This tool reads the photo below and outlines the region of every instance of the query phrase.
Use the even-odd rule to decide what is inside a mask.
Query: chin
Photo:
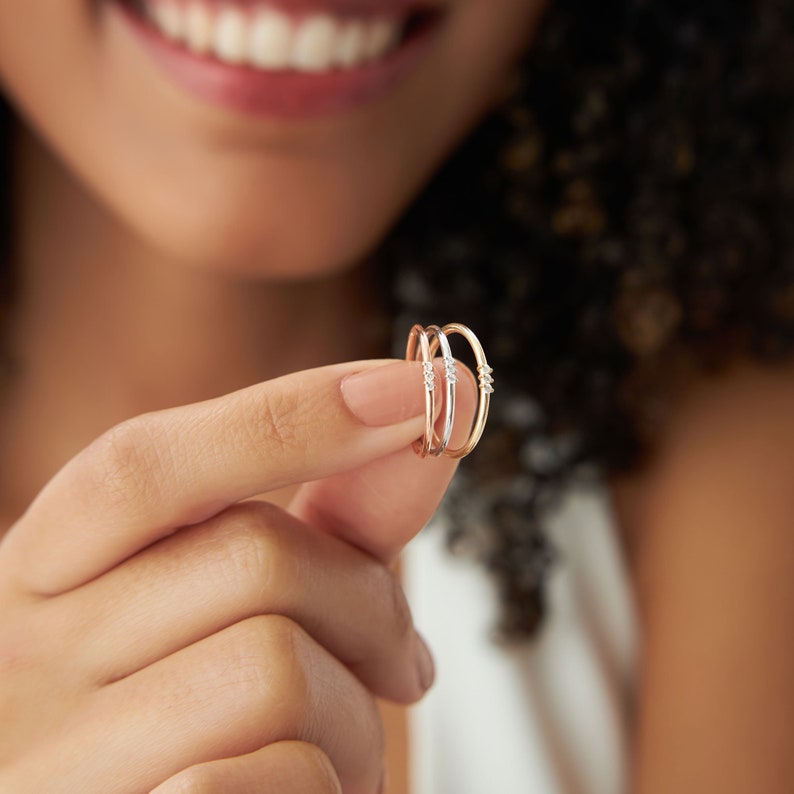
[[[371,256],[423,184],[425,178],[402,179],[381,169],[377,180],[352,164],[342,168],[259,164],[252,158],[243,169],[196,167],[202,178],[197,180],[186,170],[164,172],[157,191],[150,192],[143,201],[140,192],[122,180],[113,184],[114,190],[105,194],[106,203],[115,204],[116,216],[154,251],[164,258],[197,271],[254,279],[303,280],[330,276],[355,267]]]
[[[166,224],[159,218],[143,219],[138,229],[140,236],[146,239],[147,246],[158,251],[166,258],[190,270],[203,273],[243,279],[289,281],[315,280],[338,274],[353,268],[371,256],[387,233],[390,224],[385,220],[364,230],[361,224],[334,223],[335,212],[323,213],[324,222],[310,221],[306,215],[300,218],[275,216],[252,218],[232,212],[224,214],[216,207],[205,217],[190,212],[178,217],[171,216]]]

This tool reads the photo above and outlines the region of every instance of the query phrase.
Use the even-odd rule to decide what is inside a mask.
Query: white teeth
[[[259,5],[236,5],[230,0],[219,5],[213,0],[143,0],[147,15],[164,36],[175,42],[179,42],[198,55],[213,54],[217,59],[230,64],[245,64],[261,70],[293,70],[305,72],[321,72],[333,69],[352,69],[370,61],[381,59],[397,46],[401,37],[402,21],[391,19],[338,18],[329,14],[317,14],[295,17],[267,5],[265,0]]]
[[[183,35],[183,18],[180,6],[176,3],[169,0],[162,0],[151,8],[152,19],[165,36],[172,40],[180,40]]]
[[[344,67],[350,67],[361,63],[364,57],[365,37],[365,25],[361,22],[350,22],[344,26],[337,36],[336,51],[334,60],[337,65]]]
[[[247,56],[247,43],[248,25],[245,15],[237,9],[226,7],[220,10],[215,21],[213,43],[213,51],[220,60],[230,63],[236,64],[244,62]]]
[[[263,9],[256,13],[250,30],[249,51],[249,60],[252,65],[265,69],[283,69],[290,64],[293,45],[293,26],[287,16],[273,10]]]
[[[318,15],[307,18],[297,29],[292,56],[292,65],[300,71],[324,71],[331,65],[335,49],[337,30],[337,24],[329,15]]]
[[[191,2],[187,7],[185,13],[185,37],[188,48],[197,53],[202,54],[210,51],[212,43],[214,26],[212,16],[208,8],[200,2]]]

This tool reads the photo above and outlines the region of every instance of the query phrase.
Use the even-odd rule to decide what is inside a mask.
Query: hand
[[[382,741],[372,694],[409,702],[421,697],[432,676],[427,650],[414,631],[402,593],[386,565],[432,514],[455,468],[449,459],[419,460],[407,445],[423,431],[424,398],[415,364],[367,362],[298,373],[209,402],[142,416],[112,429],[68,463],[45,488],[0,546],[0,791],[143,793],[163,784],[159,791],[253,791],[263,778],[277,792],[376,792],[381,781]],[[262,502],[245,500],[297,482],[304,483],[288,513]],[[463,416],[473,413],[474,381],[461,392]]]

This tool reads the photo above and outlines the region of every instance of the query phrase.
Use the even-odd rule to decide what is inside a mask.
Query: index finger
[[[410,362],[369,362],[343,364],[295,373],[206,402],[140,416],[113,428],[70,461],[49,483],[0,545],[0,580],[39,594],[52,595],[69,590],[103,573],[131,555],[182,526],[204,521],[232,503],[292,484],[315,480],[353,468],[407,446],[423,432],[424,390],[420,366]],[[368,378],[357,378],[355,390],[340,388],[347,376],[365,371],[372,373]]]

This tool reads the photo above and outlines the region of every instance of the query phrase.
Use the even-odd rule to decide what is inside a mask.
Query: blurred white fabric
[[[409,548],[406,558],[406,585],[418,628],[425,634],[437,660],[437,682],[425,700],[411,712],[412,794],[626,794],[630,731],[636,663],[637,633],[633,598],[614,529],[610,505],[604,492],[594,487],[573,492],[550,522],[549,534],[559,556],[550,580],[548,618],[538,639],[522,647],[506,649],[495,644],[488,635],[497,622],[498,604],[489,577],[472,561],[453,557],[444,549],[444,533],[438,525],[427,530]]]

